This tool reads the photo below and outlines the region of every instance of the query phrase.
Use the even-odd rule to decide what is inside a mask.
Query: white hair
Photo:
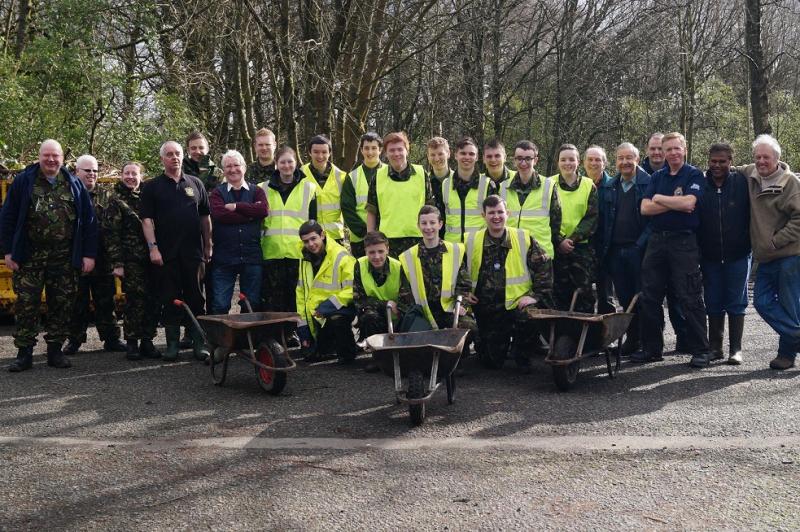
[[[638,158],[640,157],[640,152],[636,146],[629,142],[622,142],[616,149],[616,153],[618,154],[620,150],[628,150],[634,153],[635,157]]]
[[[176,144],[181,151],[181,154],[183,154],[183,149],[181,145],[177,142],[172,140],[168,140],[161,145],[159,152],[160,156],[163,157],[165,156],[166,148],[167,144]]]
[[[765,145],[771,148],[775,154],[778,159],[780,159],[782,151],[780,146],[775,138],[768,134],[761,134],[756,138],[752,144],[753,152],[759,145]]]
[[[591,145],[585,150],[584,155],[585,159],[589,151],[593,149],[598,151],[604,163],[607,163],[607,155],[605,149],[598,145]]]
[[[244,157],[239,151],[231,149],[224,153],[221,159],[221,164],[224,168],[226,159],[234,159],[238,162],[241,167],[246,167],[246,163]]]
[[[97,167],[98,163],[95,157],[89,154],[84,154],[77,158],[75,165],[76,169],[83,165],[85,162]]]
[[[50,145],[54,147],[63,155],[63,149],[60,143],[57,141],[53,139],[46,139],[41,143],[40,148],[40,155],[42,151],[46,146]]]

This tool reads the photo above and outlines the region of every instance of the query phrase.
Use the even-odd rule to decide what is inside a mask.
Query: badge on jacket
[[[194,197],[194,192],[193,188],[189,187],[186,187],[184,190],[186,195],[189,197]]]
[[[678,186],[674,191],[673,195],[676,196],[681,196],[683,195],[683,191],[682,187]]]

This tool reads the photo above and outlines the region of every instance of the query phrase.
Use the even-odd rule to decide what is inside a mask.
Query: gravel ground
[[[512,365],[490,373],[467,359],[455,405],[448,406],[442,392],[432,399],[424,426],[409,428],[406,410],[394,403],[391,380],[382,375],[366,374],[359,368],[326,363],[302,366],[290,376],[286,391],[278,398],[262,393],[248,364],[233,360],[228,382],[222,388],[211,385],[207,367],[184,354],[179,364],[125,362],[123,353],[104,353],[94,331],[70,370],[49,369],[40,354],[33,370],[19,374],[0,373],[0,529],[135,529],[142,530],[207,529],[412,529],[439,530],[508,529],[797,529],[800,522],[800,440],[798,371],[775,372],[766,368],[777,347],[777,337],[755,314],[747,316],[745,365],[736,367],[719,364],[703,372],[688,369],[686,355],[668,355],[663,363],[635,367],[625,362],[617,378],[609,380],[599,359],[586,365],[573,392],[557,393],[549,369],[539,359],[531,376],[518,375]],[[10,327],[0,327],[0,366],[14,357]],[[239,443],[215,445],[216,437]]]

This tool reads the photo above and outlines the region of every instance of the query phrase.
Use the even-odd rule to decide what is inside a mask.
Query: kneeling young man
[[[517,365],[523,373],[530,373],[529,351],[538,331],[523,309],[531,305],[552,307],[552,291],[553,283],[551,259],[526,229],[507,228],[508,216],[505,201],[498,195],[489,195],[482,204],[482,214],[487,227],[469,235],[466,243],[467,251],[467,264],[473,290],[467,299],[473,306],[479,330],[477,349],[481,361],[487,368],[498,369],[503,365],[513,336],[512,350]]]
[[[356,353],[356,346],[351,326],[355,313],[352,305],[353,295],[353,287],[352,283],[355,260],[346,250],[332,238],[327,238],[322,226],[315,220],[309,220],[301,225],[299,233],[303,246],[296,291],[296,305],[302,321],[298,331],[304,351],[308,354],[306,361],[318,361],[321,356],[335,352],[342,363],[349,363],[354,360]]]

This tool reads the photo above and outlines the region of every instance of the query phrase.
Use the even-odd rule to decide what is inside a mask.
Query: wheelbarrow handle
[[[641,295],[641,292],[637,292],[631,300],[628,306],[625,310],[626,313],[631,313],[635,307],[636,304],[640,295]]]
[[[390,334],[394,334],[393,325],[393,313],[391,303],[387,301],[386,308],[386,313],[388,333]]]
[[[183,301],[179,299],[174,299],[173,304],[178,307],[182,307],[188,315],[194,327],[201,335],[203,339],[204,344],[208,344],[207,338],[204,330],[196,318],[188,305]]]
[[[253,310],[248,298],[247,298],[246,294],[245,294],[241,292],[239,294],[239,300],[242,302],[249,313],[253,313]]]
[[[575,306],[577,301],[577,299],[582,290],[581,288],[576,288],[573,293],[569,309],[570,312],[574,311]]]
[[[452,328],[457,328],[458,326],[460,312],[462,305],[463,296],[457,296],[454,308],[453,323]]]

